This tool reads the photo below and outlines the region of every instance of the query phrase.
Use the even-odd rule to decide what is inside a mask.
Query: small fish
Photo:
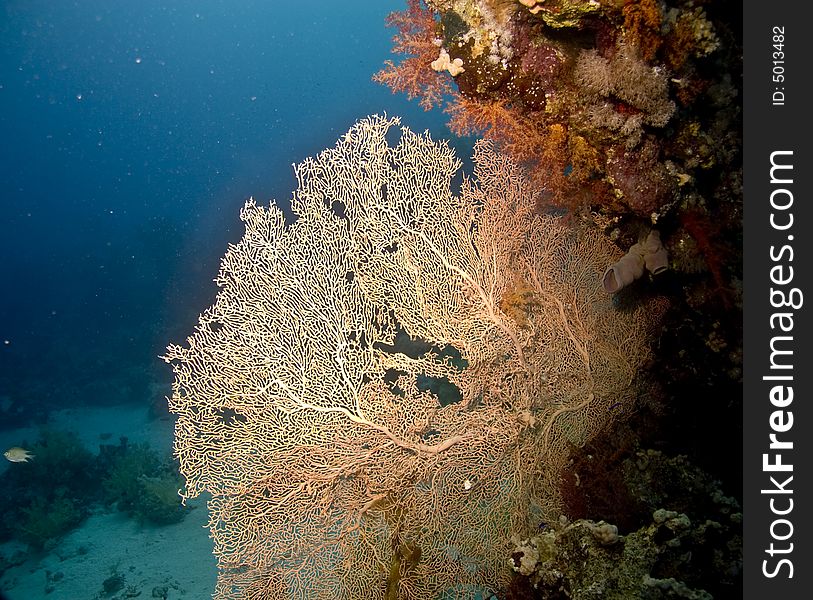
[[[5,451],[4,455],[7,460],[11,462],[27,462],[35,457],[29,451],[19,447],[13,447]]]

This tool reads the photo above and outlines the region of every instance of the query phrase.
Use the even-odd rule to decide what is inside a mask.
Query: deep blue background
[[[403,2],[358,0],[337,2],[204,1],[200,2],[20,0],[2,3],[0,15],[0,329],[0,395],[7,426],[60,405],[155,401],[156,389],[172,379],[169,368],[157,358],[168,342],[182,342],[217,291],[212,281],[228,242],[240,239],[239,209],[248,197],[287,203],[296,184],[290,165],[329,146],[359,118],[372,113],[398,114],[414,130],[429,129],[436,138],[450,137],[441,111],[427,112],[370,79],[390,56],[392,31],[384,26],[385,15],[403,8]]]

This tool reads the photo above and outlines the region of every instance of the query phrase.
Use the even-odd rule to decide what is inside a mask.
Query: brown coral
[[[662,40],[660,31],[663,17],[657,0],[626,0],[622,12],[624,19],[624,30],[626,39],[632,44],[637,47],[642,58],[646,61],[654,59],[657,52],[660,47]]]
[[[624,202],[638,215],[648,218],[654,213],[661,211],[666,204],[673,200],[676,188],[676,182],[659,158],[659,148],[652,139],[648,138],[635,150],[620,150],[608,159],[607,172],[615,187],[623,196]]]

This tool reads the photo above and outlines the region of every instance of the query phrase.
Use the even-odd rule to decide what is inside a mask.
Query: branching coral
[[[162,462],[157,452],[145,444],[123,444],[117,448],[117,453],[102,484],[106,502],[115,505],[120,510],[139,520],[159,524],[165,524],[181,521],[185,514],[178,491],[181,485],[180,477],[176,470],[169,464]]]
[[[66,496],[64,492],[58,492],[52,499],[38,498],[34,499],[30,505],[24,508],[22,518],[17,525],[19,537],[37,549],[41,549],[50,543],[54,542],[78,525],[85,518],[87,514],[76,501]]]
[[[174,446],[186,481],[185,498],[210,492],[211,530],[220,564],[218,598],[292,594],[296,597],[393,598],[437,598],[452,590],[462,599],[505,586],[508,575],[503,556],[512,532],[532,530],[536,514],[552,517],[560,512],[559,477],[572,448],[583,444],[614,419],[613,404],[632,406],[637,370],[647,361],[650,327],[658,317],[657,301],[619,312],[599,285],[602,269],[619,255],[596,231],[572,228],[564,219],[536,213],[537,192],[515,163],[482,140],[474,147],[475,176],[465,177],[457,194],[450,187],[460,162],[448,146],[402,127],[397,144],[387,143],[398,120],[372,116],[357,123],[334,147],[296,166],[299,187],[291,202],[297,220],[288,226],[280,208],[247,202],[241,214],[247,232],[225,255],[217,280],[221,290],[185,346],[171,345],[166,352],[176,376],[170,408],[179,418]],[[458,399],[445,402],[420,382],[444,378],[458,389]],[[399,333],[430,349],[406,354],[395,344]]]

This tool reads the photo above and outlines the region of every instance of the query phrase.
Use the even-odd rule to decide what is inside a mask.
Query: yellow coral
[[[565,28],[578,27],[584,17],[598,12],[602,6],[595,0],[557,0],[553,2],[544,0],[520,0],[521,5],[527,7],[530,13],[538,16],[549,26],[555,28]]]

